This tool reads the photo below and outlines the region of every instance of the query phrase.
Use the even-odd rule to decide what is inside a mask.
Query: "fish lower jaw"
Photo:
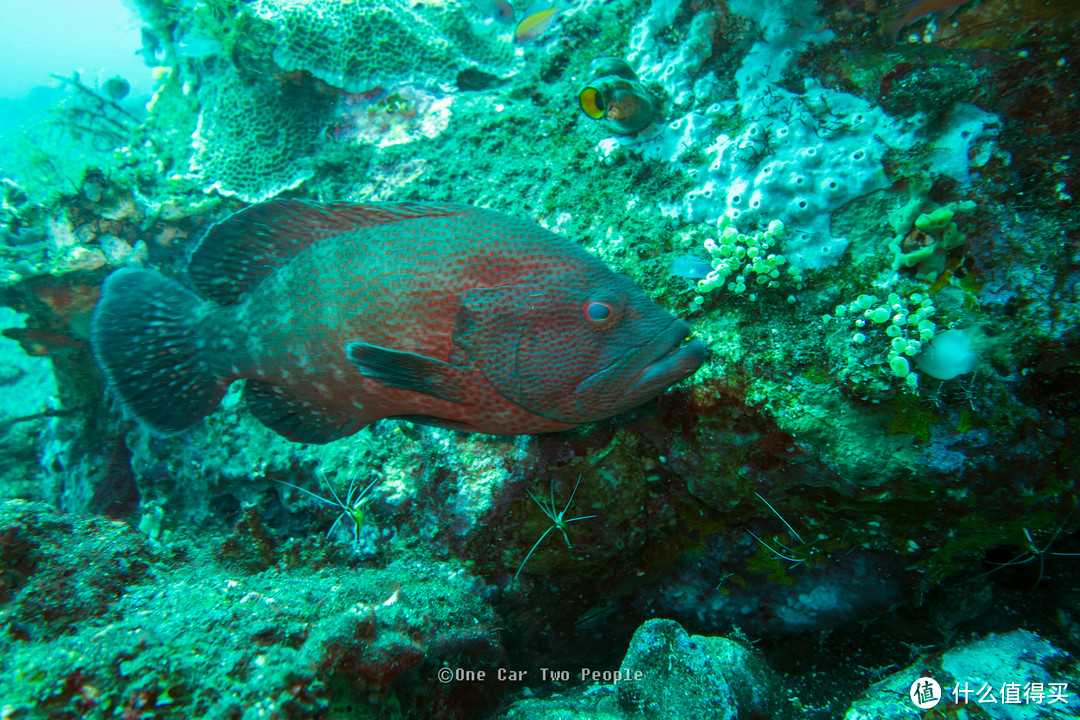
[[[708,351],[704,343],[698,338],[688,337],[671,347],[668,352],[649,364],[629,389],[627,395],[645,394],[651,397],[662,392],[665,388],[690,376],[708,359]]]

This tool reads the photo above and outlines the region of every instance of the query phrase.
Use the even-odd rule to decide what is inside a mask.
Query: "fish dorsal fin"
[[[302,200],[276,199],[250,206],[211,226],[192,253],[188,269],[189,279],[202,296],[221,304],[235,304],[244,293],[251,291],[263,278],[313,244],[351,230],[395,223],[416,218],[458,215],[462,208],[452,205],[427,205],[412,203],[384,203],[361,205],[346,203],[321,204]]]

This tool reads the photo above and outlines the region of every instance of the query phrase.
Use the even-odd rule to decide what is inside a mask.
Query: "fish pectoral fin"
[[[283,387],[249,379],[245,381],[243,397],[250,411],[265,426],[294,442],[324,444],[353,434],[361,428],[349,416],[325,409],[293,396]]]
[[[346,345],[346,355],[363,376],[374,379],[387,386],[413,391],[451,402],[464,405],[470,404],[463,392],[463,375],[465,368],[417,354],[392,350],[362,342],[351,342]]]

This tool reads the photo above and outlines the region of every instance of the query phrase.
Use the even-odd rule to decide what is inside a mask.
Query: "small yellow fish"
[[[515,28],[514,37],[515,43],[524,43],[535,39],[549,28],[557,17],[564,9],[557,3],[542,2],[531,7],[524,15],[522,19]]]

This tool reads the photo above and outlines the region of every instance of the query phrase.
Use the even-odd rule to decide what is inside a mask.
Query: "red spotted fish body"
[[[707,356],[702,342],[688,339],[689,326],[653,304],[629,279],[618,275],[574,243],[525,220],[470,206],[399,204],[352,205],[276,200],[246,208],[212,227],[193,253],[187,273],[198,294],[152,270],[123,269],[108,276],[93,318],[91,337],[95,357],[127,410],[162,435],[183,431],[214,409],[232,381],[245,378],[244,399],[258,420],[293,441],[323,443],[350,435],[374,420],[393,417],[484,433],[517,434],[556,431],[610,416],[646,401],[695,371]]]

